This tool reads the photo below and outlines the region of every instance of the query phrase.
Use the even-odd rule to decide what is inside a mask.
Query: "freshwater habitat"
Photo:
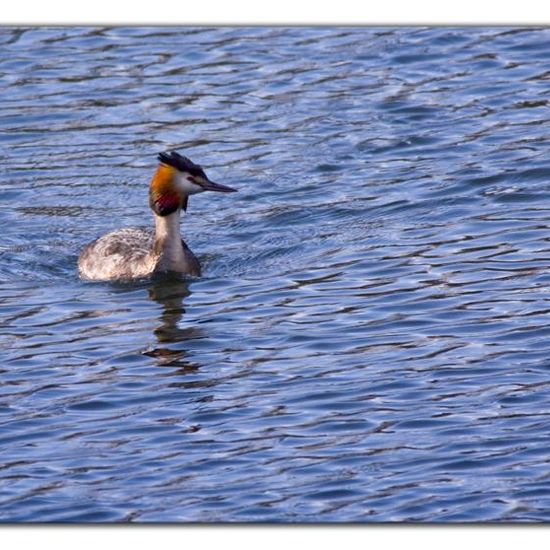
[[[550,520],[550,200],[550,27],[273,27],[0,27],[0,522],[545,522]],[[212,180],[238,189],[237,194],[207,193],[190,197],[181,232],[203,266],[202,278],[158,277],[129,282],[89,282],[78,277],[77,258],[84,245],[113,229],[154,225],[147,194],[159,151],[176,150],[202,165]]]

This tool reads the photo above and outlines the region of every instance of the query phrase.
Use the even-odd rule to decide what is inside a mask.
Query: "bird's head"
[[[186,210],[189,196],[207,191],[228,192],[235,192],[236,189],[211,181],[206,175],[202,167],[194,163],[188,158],[174,151],[160,153],[158,156],[159,166],[151,182],[150,191],[150,206],[157,215],[166,216],[180,209]]]

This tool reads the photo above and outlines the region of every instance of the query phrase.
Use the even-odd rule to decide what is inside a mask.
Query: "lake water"
[[[550,28],[293,27],[23,28],[0,28],[0,255],[0,522],[393,522],[550,521],[550,230]],[[159,150],[176,149],[203,165],[211,178],[239,189],[232,195],[205,194],[191,198],[182,233],[203,264],[202,279],[165,278],[128,284],[94,283],[80,281],[75,264],[81,247],[100,235],[120,227],[152,224],[146,193]]]

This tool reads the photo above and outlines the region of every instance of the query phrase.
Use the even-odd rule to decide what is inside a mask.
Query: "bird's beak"
[[[236,192],[237,190],[228,186],[216,183],[206,178],[201,178],[199,181],[195,180],[202,188],[203,190],[208,191],[214,191],[227,193],[230,192]]]

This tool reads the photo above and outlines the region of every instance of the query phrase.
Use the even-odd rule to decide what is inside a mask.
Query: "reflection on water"
[[[549,521],[548,471],[549,265],[548,59],[550,28],[370,28],[232,27],[94,28],[0,28],[0,199],[0,308],[0,521],[169,522],[204,521],[344,522],[397,521]],[[146,195],[158,151],[176,148],[205,166],[212,178],[240,188],[234,198],[193,196],[183,222],[183,235],[204,266],[201,279],[162,277],[129,284],[92,283],[79,280],[75,263],[83,244],[117,227],[153,225]]]
[[[208,338],[207,334],[203,329],[192,327],[180,328],[179,324],[185,312],[184,301],[191,293],[189,289],[189,282],[178,276],[162,275],[156,277],[148,291],[149,298],[162,306],[163,310],[159,319],[161,323],[153,332],[157,339],[159,345],[143,353],[148,356],[154,357],[159,366],[173,366],[178,368],[181,373],[198,369],[198,365],[187,359],[185,349],[170,349],[169,344],[180,344],[184,346],[186,341],[191,339]]]

